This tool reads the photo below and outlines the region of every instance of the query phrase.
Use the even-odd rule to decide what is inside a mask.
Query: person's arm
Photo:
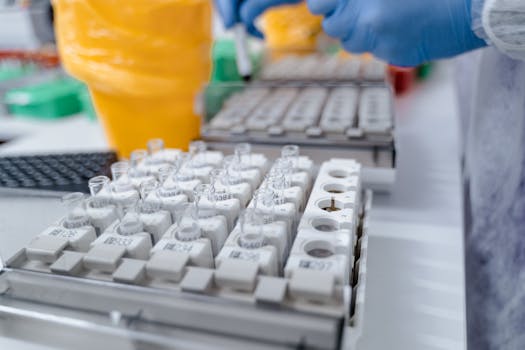
[[[426,61],[450,57],[485,46],[486,42],[476,35],[472,29],[471,0],[307,0],[310,9],[313,13],[325,16],[323,26],[326,33],[340,40],[343,46],[347,51],[356,53],[369,52],[395,65],[406,66],[416,66]]]
[[[498,48],[501,51],[511,57],[517,59],[525,60],[525,1],[521,0],[472,0],[472,23],[473,29],[477,35]]]

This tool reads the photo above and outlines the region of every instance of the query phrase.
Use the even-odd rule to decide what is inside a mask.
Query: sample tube
[[[275,205],[280,205],[286,202],[284,191],[287,187],[287,183],[286,178],[284,173],[278,172],[271,172],[267,178],[267,188],[272,192],[273,196],[273,200]]]
[[[106,176],[97,176],[89,179],[88,184],[91,196],[90,205],[96,208],[101,208],[107,206],[111,204],[109,197],[104,197],[98,194],[105,189],[109,189],[110,179]]]
[[[255,210],[251,209],[247,209],[239,219],[240,223],[240,234],[238,243],[242,248],[249,249],[257,249],[263,247],[265,244],[265,238],[263,232],[264,221],[258,214]]]
[[[117,229],[117,233],[124,236],[128,236],[143,232],[144,228],[138,212],[138,204],[137,200],[130,199],[122,204],[122,209],[124,214],[118,225]]]
[[[130,167],[129,163],[125,161],[122,161],[111,164],[111,171],[113,180],[112,185],[112,189],[114,192],[118,192],[133,191],[133,185],[130,180],[128,174]]]
[[[292,166],[292,170],[298,168],[299,163],[300,151],[300,147],[296,145],[287,145],[282,147],[281,152],[281,158],[290,161]]]
[[[231,155],[224,158],[225,182],[231,185],[235,185],[246,181],[242,178],[242,170],[237,158],[235,155]]]
[[[140,194],[141,200],[139,204],[139,211],[143,213],[147,213],[149,214],[154,213],[162,209],[161,207],[161,203],[157,201],[148,201],[147,199],[150,194],[156,191],[159,187],[158,181],[152,179],[142,183],[140,187]]]
[[[291,187],[292,183],[292,177],[294,170],[292,161],[288,158],[280,158],[276,160],[275,164],[270,173],[270,177],[278,177],[282,176],[284,180],[282,184],[284,190],[285,189]]]
[[[152,139],[147,142],[147,146],[148,152],[150,156],[153,156],[161,154],[164,150],[164,141],[161,139]]]
[[[201,230],[198,223],[198,215],[195,205],[188,204],[182,208],[182,214],[178,216],[178,226],[175,232],[175,238],[181,241],[186,242],[194,241],[201,238]]]
[[[195,179],[196,178],[191,161],[191,155],[189,154],[184,154],[179,164],[179,166],[173,173],[175,182],[179,181],[184,182],[191,181]]]
[[[62,202],[65,206],[67,210],[67,215],[63,223],[63,227],[70,229],[78,228],[84,226],[90,225],[89,217],[86,211],[85,204],[85,197],[83,193],[76,192],[74,193],[67,194],[62,197]]]
[[[147,160],[148,154],[149,153],[145,150],[140,149],[132,152],[130,156],[130,163],[129,176],[132,177],[139,177],[148,176],[147,171],[144,170],[139,168],[139,165]]]
[[[207,144],[203,141],[192,141],[189,146],[189,153],[191,157],[190,166],[194,168],[200,168],[208,165],[207,159]]]
[[[275,209],[275,205],[274,194],[270,189],[266,187],[267,188],[261,188],[255,192],[252,201],[253,205],[253,209],[257,215],[263,218],[263,223],[268,224],[274,222],[276,216]]]
[[[215,194],[213,190],[212,185],[206,184],[201,184],[196,187],[194,191],[194,206],[197,218],[202,219],[216,216],[217,215]],[[202,201],[205,199],[209,200],[208,201],[208,205],[203,205]]]
[[[231,199],[233,196],[229,189],[229,181],[224,181],[227,174],[224,170],[218,169],[213,169],[210,174],[210,184],[211,182],[209,193],[209,197],[213,199],[213,201],[222,201]]]
[[[251,144],[247,143],[240,143],[235,146],[234,153],[236,160],[237,163],[241,169],[248,169],[252,168],[252,159],[251,161],[252,149]]]
[[[165,181],[171,176],[175,176],[176,172],[175,167],[171,166],[164,166],[159,171],[159,182],[160,186],[157,186],[156,193],[157,197],[165,198],[174,197],[183,193],[182,189],[178,185],[176,181],[169,181],[171,182]]]

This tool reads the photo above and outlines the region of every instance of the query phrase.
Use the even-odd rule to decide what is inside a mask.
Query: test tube
[[[198,168],[203,167],[208,165],[206,158],[207,144],[203,141],[194,141],[190,143],[189,148],[189,153],[191,157],[191,167]]]
[[[263,223],[268,224],[275,221],[275,207],[274,194],[270,189],[266,188],[261,188],[255,192],[252,201],[253,205],[253,209],[259,216],[263,218]],[[265,207],[268,210],[264,210]]]
[[[212,185],[206,184],[201,184],[196,187],[194,191],[194,206],[197,217],[201,219],[206,218],[213,217],[217,215],[216,206],[216,200],[214,191]],[[211,205],[205,206],[201,205],[204,198],[208,199]]]
[[[176,196],[181,194],[184,192],[180,188],[175,181],[167,182],[166,180],[171,176],[175,176],[175,171],[176,173],[175,167],[171,166],[164,166],[159,171],[159,184],[162,186],[157,186],[156,192],[157,196],[163,198],[167,198]]]
[[[161,185],[165,183],[168,178],[174,173],[175,167],[167,165],[160,168],[158,174],[158,178],[159,182]]]
[[[164,142],[162,139],[158,138],[156,139],[152,139],[147,142],[147,146],[148,152],[150,156],[161,153],[164,149]]]
[[[211,199],[209,200],[218,201],[230,200],[233,196],[229,189],[229,183],[224,184],[224,176],[227,176],[225,171],[220,169],[213,169],[210,174],[210,181],[211,185],[210,188],[209,195]]]
[[[251,168],[252,165],[251,158],[252,149],[251,144],[247,143],[241,143],[236,145],[234,150],[234,154],[239,165],[242,169],[247,169]]]
[[[133,185],[130,180],[128,174],[130,167],[129,163],[125,161],[122,161],[111,164],[111,171],[113,180],[112,185],[112,190],[115,192],[122,192],[126,191],[133,190]]]
[[[97,208],[101,208],[106,206],[110,204],[110,200],[108,198],[104,198],[99,195],[97,196],[102,190],[108,187],[110,183],[110,179],[106,176],[97,176],[92,178],[88,180],[88,185],[92,198],[90,202],[93,207]]]
[[[157,181],[152,179],[142,183],[140,187],[140,194],[141,200],[139,206],[140,212],[145,213],[154,213],[161,210],[161,203],[157,201],[147,201],[148,196],[153,192],[154,192],[158,189],[159,185]]]
[[[148,156],[148,152],[147,151],[142,149],[138,149],[133,151],[130,156],[130,164],[129,175],[132,177],[139,177],[148,175],[146,171],[139,168],[139,165],[144,162],[145,162]]]
[[[240,234],[238,243],[242,248],[249,249],[257,249],[263,247],[265,244],[265,238],[263,233],[263,229],[264,221],[258,214],[255,210],[251,209],[247,209],[239,219],[240,223]]]
[[[149,152],[143,149],[139,149],[133,151],[130,156],[130,162],[131,168],[137,168],[140,164],[146,160]]]
[[[267,183],[268,189],[272,191],[273,195],[274,204],[277,205],[284,204],[286,201],[284,191],[287,187],[286,186],[286,181],[285,174],[278,172],[271,172],[267,178]]]
[[[90,220],[85,208],[85,198],[84,194],[79,192],[67,194],[62,197],[62,202],[67,209],[67,215],[63,223],[63,227],[70,229],[78,228],[84,226],[90,225]]]
[[[194,241],[201,238],[201,230],[198,223],[198,214],[195,206],[188,204],[182,208],[182,214],[178,215],[178,219],[177,228],[175,232],[175,238],[181,241],[186,242]]]
[[[177,181],[185,182],[194,180],[196,177],[191,164],[191,155],[189,154],[184,154],[179,164],[179,166],[174,172],[174,180]]]
[[[279,185],[285,189],[290,187],[292,183],[293,165],[292,161],[288,158],[280,158],[276,160],[275,164],[270,173],[270,177],[276,178],[280,178],[282,174],[282,183]]]
[[[298,166],[299,159],[300,153],[300,147],[296,145],[286,145],[282,147],[281,152],[281,157],[291,162],[292,166],[292,169],[296,169]]]
[[[224,158],[224,162],[225,178],[226,182],[231,185],[235,185],[246,181],[242,177],[242,170],[237,158],[235,155],[229,155]]]
[[[123,203],[122,204],[122,208],[124,214],[118,225],[117,229],[117,233],[124,236],[130,236],[138,233],[143,232],[144,228],[138,212],[138,205],[137,200],[130,199]]]

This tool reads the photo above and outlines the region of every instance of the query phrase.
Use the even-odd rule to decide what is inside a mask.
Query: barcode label
[[[299,263],[299,267],[301,268],[314,270],[323,271],[327,271],[331,269],[333,264],[332,262],[326,261],[303,260],[302,260]]]
[[[242,260],[247,261],[251,261],[256,262],[260,259],[260,254],[255,252],[249,252],[235,251],[231,251],[229,255],[229,258]]]
[[[129,238],[122,238],[112,237],[108,237],[104,242],[104,244],[122,246],[129,246],[133,241],[133,239]]]
[[[163,250],[166,250],[178,252],[190,253],[192,249],[193,245],[192,244],[172,243],[166,243],[163,248]]]

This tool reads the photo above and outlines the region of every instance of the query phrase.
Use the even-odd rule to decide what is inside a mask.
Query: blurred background
[[[242,81],[236,67],[234,42],[231,34],[224,31],[221,23],[208,1],[188,3],[176,2],[157,8],[136,7],[135,11],[163,12],[176,11],[177,24],[172,26],[153,26],[149,23],[123,22],[110,0],[98,8],[97,2],[55,1],[55,11],[48,0],[1,0],[0,5],[0,142],[4,144],[21,142],[25,134],[42,131],[51,126],[64,126],[69,124],[99,130],[89,137],[102,137],[91,144],[108,145],[124,157],[153,137],[162,137],[170,147],[186,148],[189,141],[198,137],[202,118],[209,120],[213,117],[214,101],[202,97],[204,91],[228,95],[227,89],[215,90],[205,89],[226,83],[237,83]],[[321,19],[310,14],[304,4],[271,10],[259,21],[267,36],[264,42],[253,39],[250,44],[256,74],[272,61],[288,56],[305,56],[316,54],[330,57],[335,56],[367,62],[375,60],[368,56],[355,56],[341,52],[339,46],[322,33]],[[420,67],[407,69],[379,66],[379,78],[391,83],[397,96],[405,96],[430,76],[434,66],[430,63]],[[196,20],[183,20],[191,13]],[[76,143],[80,149],[84,142],[80,138]],[[165,16],[167,23],[171,23],[173,17]],[[106,32],[98,37],[97,28]],[[60,137],[67,138],[68,132],[63,132]],[[190,35],[188,27],[194,28]]]

